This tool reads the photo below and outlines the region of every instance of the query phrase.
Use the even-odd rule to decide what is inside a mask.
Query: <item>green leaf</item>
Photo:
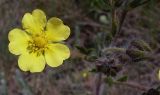
[[[8,95],[7,89],[8,90],[6,78],[5,80],[5,73],[4,72],[0,72],[0,85],[1,83],[0,88],[0,95]]]
[[[90,62],[95,62],[97,58],[97,56],[93,56],[89,55],[91,56],[86,56],[85,59],[86,60]]]
[[[123,5],[124,1],[125,0],[116,0],[115,5],[117,7],[121,7]]]
[[[110,76],[106,78],[105,81],[110,87],[113,85],[114,81],[112,77]]]
[[[136,49],[131,48],[131,49],[126,50],[126,54],[130,56],[134,62],[143,61],[141,60],[152,59],[149,57],[151,57],[147,52]]]
[[[85,48],[80,46],[76,46],[77,49],[82,53],[88,55],[90,51]]]
[[[28,83],[27,82],[23,77],[22,73],[18,70],[16,70],[15,73],[16,73],[15,78],[21,89],[22,93],[22,95],[34,95],[32,90]]]
[[[149,2],[150,1],[152,0],[133,0],[129,5],[130,8],[133,9],[137,7],[141,6]]]
[[[124,76],[120,77],[117,81],[122,82],[126,82],[128,80],[128,76]]]
[[[147,51],[152,51],[152,50],[149,44],[142,40],[136,40],[131,43],[131,44],[140,50]]]
[[[98,70],[94,68],[89,71],[95,73],[98,72],[96,71]]]

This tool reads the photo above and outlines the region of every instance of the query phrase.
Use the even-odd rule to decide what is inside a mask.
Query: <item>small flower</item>
[[[24,30],[22,30],[18,28],[16,28],[10,31],[8,37],[10,42],[8,48],[9,46],[9,50],[12,54],[19,55],[18,64],[19,68],[23,71],[38,72],[42,72],[45,67],[45,63],[52,67],[57,67],[61,65],[65,59],[68,59],[70,55],[70,51],[68,47],[58,42],[66,40],[69,37],[70,33],[70,28],[62,23],[64,22],[58,18],[54,17],[53,17],[47,21],[49,22],[47,22],[45,13],[41,10],[40,9],[36,9],[31,13],[26,13],[22,19],[22,23]]]
[[[158,78],[160,81],[160,69],[158,72]]]
[[[83,71],[82,73],[82,77],[85,78],[87,78],[89,74],[87,71]]]

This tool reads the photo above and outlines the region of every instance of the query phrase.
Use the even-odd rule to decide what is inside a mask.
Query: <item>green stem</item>
[[[102,73],[99,73],[98,76],[97,80],[96,89],[95,95],[100,95],[101,86],[102,82]]]
[[[117,26],[116,19],[116,15],[115,2],[114,0],[110,0],[110,3],[112,7],[111,11],[112,21],[111,32],[113,37],[116,35],[117,31]],[[102,73],[99,73],[99,74],[97,78],[96,91],[95,95],[100,95],[101,88],[102,80]],[[111,42],[111,44],[112,44],[112,43]]]
[[[112,34],[113,38],[116,34],[117,30],[116,14],[116,11],[114,3],[115,3],[114,0],[111,0],[110,2],[112,7],[111,10],[112,24],[111,28],[112,32],[111,30]]]

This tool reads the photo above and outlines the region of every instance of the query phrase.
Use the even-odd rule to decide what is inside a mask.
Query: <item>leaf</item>
[[[122,82],[126,82],[128,80],[128,76],[124,76],[120,77],[117,81]]]
[[[106,78],[105,81],[110,87],[113,85],[114,81],[112,77],[110,76]]]
[[[143,60],[147,58],[148,58],[148,54],[144,51],[143,51],[136,49],[131,49],[133,48],[126,50],[126,54],[130,56],[134,62],[142,61]]]
[[[131,43],[131,44],[140,50],[147,51],[152,51],[152,50],[149,44],[142,40],[136,40]]]
[[[115,5],[115,7],[121,7],[123,5],[124,1],[125,0],[116,0]]]
[[[98,73],[97,69],[93,68],[93,70],[92,68],[90,72],[96,73],[97,71]]]
[[[7,89],[8,90],[6,78],[5,80],[5,73],[4,72],[0,72],[0,85],[1,83],[0,88],[0,95],[8,95]]]
[[[14,71],[16,72],[16,74],[15,78],[21,89],[22,93],[22,95],[34,95],[32,90],[30,86],[29,86],[27,82],[23,77],[22,73],[18,70]]]
[[[88,55],[90,51],[85,48],[80,46],[76,46],[77,49],[82,53]]]
[[[95,62],[97,58],[97,56],[86,56],[85,59],[86,60],[90,62]]]
[[[152,0],[133,0],[129,5],[130,8],[133,9],[139,6],[141,6],[149,2],[150,1]]]

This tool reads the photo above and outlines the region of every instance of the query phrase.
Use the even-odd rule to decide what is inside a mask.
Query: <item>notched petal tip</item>
[[[41,56],[37,56],[35,53],[31,53],[31,54],[27,52],[25,53],[24,53],[21,55],[20,56],[18,60],[18,65],[21,70],[25,71],[29,71],[33,73],[38,72],[42,72],[44,70],[45,66],[45,61],[44,56],[40,55]]]
[[[25,14],[22,19],[22,23],[23,27],[27,32],[31,34],[35,34],[43,32],[44,29],[46,25],[47,21],[45,13],[43,11],[39,9],[36,9],[31,12],[33,13],[25,13]]]
[[[13,45],[13,43],[9,43],[8,48],[10,53],[14,54],[15,55],[20,55],[22,53],[20,51],[16,49]]]
[[[68,38],[70,35],[70,31],[71,31],[69,26],[65,25],[64,26],[66,29],[66,35],[64,40],[68,39]]]
[[[53,17],[48,20],[48,22],[51,22],[47,24],[52,24],[56,26],[63,24],[63,21],[60,19],[56,17]]]
[[[11,30],[8,35],[9,43],[8,47],[10,52],[13,54],[17,55],[21,55],[20,54],[24,52],[22,51],[25,51],[27,47],[28,43],[28,42],[30,39],[29,35],[24,31],[20,29],[16,28],[12,30]]]
[[[17,28],[13,28],[15,29],[10,30],[8,34],[8,40],[11,41],[15,39],[15,37],[17,34],[18,32],[18,35],[23,31]]]
[[[70,28],[66,25],[64,25],[63,21],[61,19],[54,17],[52,18],[47,22],[46,33],[49,40],[57,42],[65,40],[69,37],[70,33]]]
[[[31,12],[34,13],[39,12],[44,13],[44,11],[40,9],[36,9]]]
[[[57,67],[63,64],[64,60],[68,59],[70,56],[70,52],[69,48],[65,45],[61,44],[50,44],[48,48],[49,48],[45,53],[45,58],[48,65],[52,67]]]

